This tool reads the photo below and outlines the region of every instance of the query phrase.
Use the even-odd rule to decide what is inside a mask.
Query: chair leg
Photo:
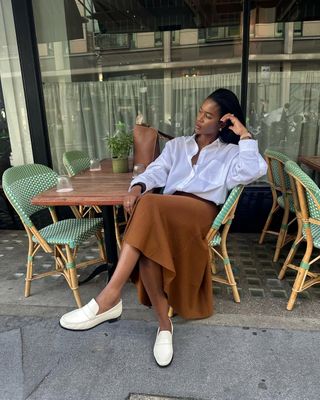
[[[68,269],[69,282],[68,282],[70,287],[73,292],[74,297],[77,305],[79,309],[82,305],[78,286],[78,282],[77,271],[71,249],[67,244],[65,247],[66,248],[67,260],[70,267]]]
[[[33,272],[33,256],[29,254],[28,253],[27,269],[25,283],[25,297],[30,297],[31,283]]]
[[[169,305],[168,316],[170,318],[172,318],[174,314],[174,311],[172,307],[170,306]]]
[[[294,242],[291,247],[291,248],[283,265],[279,273],[278,278],[280,280],[284,278],[285,274],[289,264],[291,263],[302,240],[303,239],[301,230],[299,227],[298,232],[296,238]]]
[[[113,207],[115,229],[115,233],[116,237],[117,245],[119,249],[120,251],[121,249],[121,244],[122,246],[120,230],[119,226],[118,215],[117,205]]]
[[[210,246],[209,249],[209,260],[211,267],[211,271],[213,275],[217,273],[216,261],[216,257],[214,252],[211,248]]]
[[[264,226],[259,240],[259,244],[262,244],[265,238],[265,236],[270,225],[274,214],[279,208],[279,205],[278,205],[275,200],[272,205],[272,207],[268,216],[266,222]]]
[[[280,229],[276,245],[275,254],[274,252],[273,262],[275,262],[278,260],[280,252],[286,237],[287,233],[289,216],[289,211],[290,213],[289,207],[285,207]]]
[[[100,231],[96,233],[96,237],[98,242],[99,250],[100,257],[107,263],[107,259],[106,250],[104,245],[103,236],[101,231]]]
[[[31,283],[33,272],[34,246],[32,240],[32,236],[28,230],[27,229],[28,240],[29,238],[28,250],[27,267],[25,283],[25,297],[30,297]]]
[[[240,303],[240,298],[236,282],[234,276],[229,257],[227,252],[226,239],[229,228],[226,232],[223,232],[221,239],[221,250],[227,278],[228,282],[232,289],[234,300],[236,303]]]
[[[231,287],[233,294],[234,300],[236,303],[240,303],[240,298],[237,286],[232,269],[230,262],[228,260],[230,259],[224,259],[225,264],[225,268],[228,281]]]
[[[289,300],[287,304],[287,310],[291,311],[292,310],[297,297],[297,294],[300,292],[306,278],[307,274],[308,271],[305,269],[300,267],[297,274],[292,290]]]

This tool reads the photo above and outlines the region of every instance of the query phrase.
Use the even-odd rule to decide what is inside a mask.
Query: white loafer
[[[158,329],[153,351],[154,357],[157,363],[160,367],[164,367],[169,365],[173,358],[173,326],[170,319],[171,327],[171,331],[160,331],[158,327]]]
[[[105,312],[97,315],[99,307],[94,298],[89,303],[84,306],[80,308],[67,313],[62,316],[60,320],[60,326],[65,329],[72,330],[87,330],[92,328],[106,321],[111,322],[118,320],[122,313],[122,300],[118,301],[120,302],[112,308]]]

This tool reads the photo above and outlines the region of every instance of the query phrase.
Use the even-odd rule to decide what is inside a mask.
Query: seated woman
[[[212,222],[218,212],[218,205],[223,204],[229,190],[239,184],[248,184],[266,173],[267,165],[259,153],[257,143],[246,129],[244,118],[239,102],[235,94],[226,89],[218,89],[205,99],[198,112],[193,136],[178,137],[168,142],[160,156],[140,175],[133,180],[128,194],[124,200],[124,206],[131,216],[127,226],[119,259],[115,272],[107,285],[99,295],[82,308],[70,312],[62,316],[59,324],[64,328],[74,330],[86,330],[106,321],[110,322],[120,317],[122,312],[121,290],[130,277],[136,285],[140,302],[146,305],[152,305],[159,323],[154,349],[154,357],[159,366],[169,365],[173,356],[172,336],[173,327],[168,315],[168,309],[170,304],[176,313],[186,319],[206,318],[213,314],[212,285],[206,237]],[[164,187],[163,195],[148,193],[156,187]]]

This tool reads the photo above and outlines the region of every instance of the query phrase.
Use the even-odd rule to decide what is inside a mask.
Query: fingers
[[[233,123],[239,120],[233,115],[235,114],[228,113],[224,115],[220,120],[222,122],[227,122],[229,120]]]
[[[133,212],[134,205],[137,199],[137,197],[129,196],[131,197],[126,197],[123,202],[123,206],[126,211],[130,214]]]
[[[244,125],[240,122],[238,118],[233,115],[235,114],[228,113],[226,114],[219,120],[223,123],[227,123],[225,122],[230,121],[232,125],[228,126],[228,129],[232,130],[236,135],[240,135],[243,130],[245,129]]]

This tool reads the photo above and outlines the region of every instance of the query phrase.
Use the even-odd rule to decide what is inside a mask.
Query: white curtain
[[[268,148],[282,152],[286,154],[291,158],[295,160],[301,155],[316,155],[320,154],[320,147],[319,140],[320,132],[319,128],[320,96],[320,71],[294,71],[287,75],[281,72],[271,72],[267,82],[261,74],[249,73],[248,124],[256,136],[259,142],[260,151],[263,152]]]
[[[26,108],[23,85],[20,66],[13,15],[11,0],[0,0],[0,83],[2,86],[6,116],[8,126],[12,155],[11,159],[12,165],[20,165],[33,162],[32,150]]]
[[[195,120],[199,107],[205,98],[216,89],[221,88],[226,88],[231,90],[240,97],[240,73],[231,73],[229,74],[225,74],[202,76],[176,78],[172,79],[172,125],[174,129],[173,132],[176,135],[191,135],[193,132]]]
[[[108,155],[105,144],[104,137],[115,134],[115,125],[119,120],[126,124],[128,131],[132,131],[137,113],[142,113],[147,123],[175,136],[192,134],[197,111],[202,101],[214,90],[221,87],[229,88],[240,96],[240,73],[231,73],[218,75],[172,78],[168,87],[168,82],[162,79],[140,80],[117,80],[102,82],[73,82],[45,83],[44,90],[50,141],[54,168],[60,172],[64,171],[62,164],[62,152],[76,149],[88,151],[90,157],[104,158]],[[262,152],[269,147],[286,153],[294,159],[300,154],[320,154],[319,133],[320,83],[320,73],[316,71],[291,72],[287,95],[289,98],[285,118],[283,112],[284,106],[283,101],[284,75],[280,72],[271,72],[267,83],[260,74],[249,74],[248,124],[258,141]]]
[[[115,124],[120,121],[127,125],[128,131],[132,131],[138,111],[142,113],[155,126],[163,114],[163,91],[162,80],[141,81],[135,80],[125,81],[93,82],[69,83],[45,83],[44,92],[50,143],[54,168],[60,172],[64,171],[62,164],[62,156],[65,151],[76,150],[82,150],[87,151],[90,157],[105,158],[107,154],[104,137],[115,134]]]

